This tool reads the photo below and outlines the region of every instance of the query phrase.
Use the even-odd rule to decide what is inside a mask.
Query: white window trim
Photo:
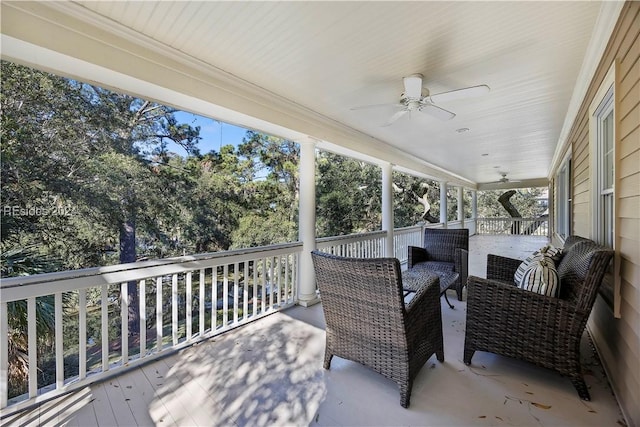
[[[619,166],[617,158],[619,151],[619,127],[618,122],[619,98],[616,86],[618,81],[617,70],[617,60],[614,60],[598,89],[589,107],[589,140],[591,201],[591,239],[600,241],[600,229],[603,219],[601,211],[601,190],[599,169],[601,165],[598,142],[598,124],[597,115],[602,104],[611,89],[612,90],[613,128],[613,164],[614,168],[613,189],[613,235],[612,244],[615,251],[613,271],[614,281],[614,305],[613,310],[615,318],[620,318],[621,297],[620,290],[620,263],[618,251],[619,243],[618,231],[619,227],[618,210],[618,198],[615,194],[615,190],[619,187]]]
[[[572,158],[572,150],[569,150],[565,155],[561,163],[556,174],[555,185],[555,194],[556,204],[554,208],[556,221],[555,232],[557,238],[563,241],[572,233],[572,222],[573,202],[572,197],[573,189],[571,188],[573,181],[571,178],[572,171],[570,162]]]

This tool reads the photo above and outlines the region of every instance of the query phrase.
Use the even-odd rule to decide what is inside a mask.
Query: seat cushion
[[[435,270],[445,272],[452,272],[454,269],[454,264],[449,262],[437,261],[426,261],[415,264],[412,268],[418,268],[431,270]]]

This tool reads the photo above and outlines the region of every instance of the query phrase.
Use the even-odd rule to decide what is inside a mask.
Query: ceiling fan
[[[428,89],[422,87],[423,74],[414,74],[403,78],[404,92],[401,94],[399,103],[370,105],[351,108],[355,110],[381,107],[384,106],[394,106],[402,109],[393,114],[384,126],[388,126],[392,124],[401,117],[414,111],[421,111],[441,120],[450,120],[457,115],[435,104],[482,95],[488,93],[491,89],[486,85],[481,85],[457,89],[437,94],[431,95]]]
[[[516,182],[522,182],[518,180],[511,180],[508,178],[507,177],[507,173],[505,172],[499,172],[501,176],[501,177],[498,181],[490,182],[490,184],[504,183],[511,182],[515,183]]]

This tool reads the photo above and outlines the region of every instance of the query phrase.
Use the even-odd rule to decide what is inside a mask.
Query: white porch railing
[[[394,229],[394,256],[403,264],[407,262],[408,256],[408,246],[422,246],[423,237],[424,231],[423,233],[424,227],[421,225],[416,226]]]
[[[477,218],[477,225],[476,230],[477,234],[499,234],[522,235],[549,236],[549,222],[547,217],[541,218]]]
[[[301,242],[266,247],[189,256],[80,270],[4,279],[0,284],[0,408],[4,414],[99,380],[114,373],[223,332],[294,304],[297,298],[296,280],[298,257],[302,247]],[[54,354],[55,378],[48,382],[39,381],[38,357],[46,357],[37,349],[44,337],[38,337],[37,322],[42,320],[37,307],[50,301],[54,307]],[[10,319],[12,336],[20,335],[27,342],[28,392],[15,397],[8,384]],[[130,340],[129,326],[128,283],[136,286],[139,297],[140,329]],[[17,311],[26,312],[26,324],[19,325]]]
[[[376,232],[358,233],[341,236],[335,236],[317,239],[316,244],[319,251],[335,255],[346,257],[371,258],[380,257],[384,257],[385,247],[385,243],[387,236],[387,231],[374,231]]]

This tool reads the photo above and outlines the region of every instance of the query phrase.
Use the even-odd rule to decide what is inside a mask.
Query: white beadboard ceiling
[[[504,171],[514,180],[547,178],[570,100],[600,8],[600,2],[294,2],[152,2],[78,1],[82,7],[169,47],[283,97],[297,104],[396,147],[407,153],[476,183],[496,181]],[[479,98],[449,102],[441,106],[458,114],[453,120],[443,122],[416,111],[387,127],[382,126],[395,110],[391,108],[352,110],[356,106],[397,102],[403,90],[402,77],[422,73],[424,86],[434,93],[481,84],[491,87],[490,93]],[[469,128],[468,133],[455,132],[461,128]]]

